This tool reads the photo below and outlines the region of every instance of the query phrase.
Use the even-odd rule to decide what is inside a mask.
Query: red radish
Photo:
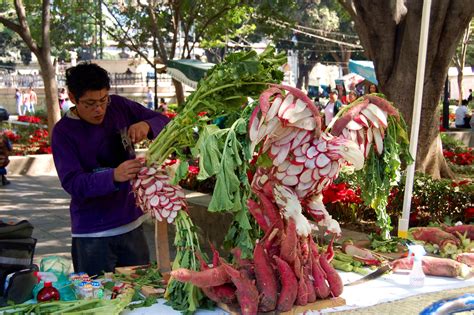
[[[268,231],[269,227],[269,223],[265,218],[258,204],[253,200],[248,198],[247,202],[247,206],[250,213],[254,218],[259,226],[265,233]]]
[[[291,218],[289,218],[285,232],[282,236],[280,255],[280,259],[281,258],[291,265],[293,264],[296,258],[297,237],[295,221]]]
[[[299,281],[298,282],[298,292],[296,304],[299,305],[304,306],[304,305],[308,304],[308,299],[309,295],[307,285],[305,280],[304,277],[300,277]],[[302,266],[300,272],[302,275],[303,273]]]
[[[270,225],[275,225],[275,228],[277,228],[281,231],[283,231],[283,220],[279,211],[276,206],[267,196],[267,195],[262,192],[258,191],[255,191],[255,192],[259,198],[262,204],[262,205],[261,209],[264,214],[264,216],[268,218],[270,222],[269,226]]]
[[[349,242],[350,243],[344,243],[342,247],[343,252],[353,257],[357,260],[363,262],[367,265],[380,265],[380,260],[378,259],[368,250],[367,249],[358,247]]]
[[[333,297],[337,297],[341,295],[343,290],[343,285],[342,280],[337,272],[331,264],[329,264],[326,253],[319,256],[319,261],[322,268],[325,272],[326,274],[326,278],[329,284],[330,289],[333,296]]]
[[[223,303],[229,305],[233,305],[236,301],[236,289],[234,285],[229,283],[220,286],[214,287],[202,287],[201,289],[203,292],[208,298],[216,303]]]
[[[230,278],[223,266],[217,266],[219,267],[211,268],[206,270],[200,271],[195,271],[183,268],[181,268],[171,271],[171,276],[178,281],[183,282],[189,282],[199,287],[212,287],[221,285],[230,282]]]
[[[326,252],[326,257],[329,263],[330,262],[331,262],[334,256],[334,253],[333,244],[336,237],[336,233],[335,235],[334,233],[329,244],[328,245]]]
[[[461,253],[456,256],[456,261],[463,263],[471,267],[474,267],[474,253]]]
[[[458,277],[465,278],[469,277],[472,273],[472,271],[467,265],[451,259],[446,258],[442,258],[427,256],[422,257],[422,265],[424,273],[428,275],[446,277]],[[401,269],[411,270],[413,266],[414,257],[408,257],[404,258],[398,259],[390,263],[394,271]]]
[[[222,265],[236,287],[236,295],[240,306],[241,314],[247,314],[252,315],[257,314],[258,310],[259,297],[259,293],[253,281],[252,281],[244,276],[238,271],[231,266],[224,262],[222,262]]]
[[[291,310],[296,300],[297,296],[298,290],[297,291],[298,283],[296,277],[288,263],[281,259],[277,256],[273,256],[280,274],[281,289],[277,304],[277,310],[281,312],[285,312]]]
[[[262,244],[256,243],[254,251],[254,256],[255,272],[257,287],[260,295],[259,310],[263,312],[267,312],[272,311],[276,308],[277,300],[277,294],[278,284],[277,279],[271,266],[271,262],[264,249]]]
[[[452,244],[456,246],[460,246],[460,240],[455,236],[436,227],[418,227],[411,230],[411,234],[415,240],[419,240],[431,243],[432,244],[436,244],[442,249],[448,244]]]
[[[394,107],[385,99],[375,95],[364,95],[365,100],[366,99],[370,101],[369,102],[374,104],[380,108],[382,110],[388,113],[389,115],[394,116],[398,118],[399,114],[398,110]]]
[[[467,238],[474,240],[474,225],[460,225],[456,226],[443,226],[443,230],[456,236],[457,238],[458,236],[457,232],[464,236],[466,233]]]
[[[364,100],[356,103],[353,103],[347,111],[343,115],[343,116],[336,120],[336,121],[332,127],[331,132],[331,134],[335,136],[339,136],[346,127],[349,122],[359,115],[362,109],[366,108],[369,102],[368,100]]]
[[[327,282],[326,281],[326,275],[320,264],[319,258],[319,254],[315,256],[311,257],[312,267],[312,274],[314,281],[313,285],[318,298],[324,299],[330,296],[331,290]]]
[[[240,248],[236,247],[231,250],[231,252],[234,258],[234,261],[237,263],[238,267],[242,267],[244,266],[253,264],[253,261],[248,259],[243,259],[242,257],[242,253]]]
[[[263,114],[263,116],[267,114],[270,108],[270,102],[269,102],[271,97],[276,94],[281,94],[281,90],[275,87],[271,87],[262,92],[259,98],[259,105],[256,107],[259,107]]]
[[[310,278],[310,275],[312,279],[312,270],[310,264],[311,260],[308,260],[308,264],[303,267],[303,276],[306,283],[307,290],[308,296],[308,303],[312,303],[316,301],[316,294],[313,282]]]

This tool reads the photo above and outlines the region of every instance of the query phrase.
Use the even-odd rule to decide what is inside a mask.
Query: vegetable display
[[[342,165],[349,163],[358,169],[362,168],[366,153],[374,142],[378,152],[383,149],[383,140],[372,137],[367,145],[361,145],[351,136],[353,132],[345,128],[365,128],[361,125],[356,126],[353,120],[361,119],[361,113],[366,113],[366,129],[373,133],[374,126],[388,126],[386,115],[398,113],[388,102],[375,96],[365,99],[364,103],[351,111],[345,125],[337,124],[340,136],[321,131],[321,118],[317,109],[305,94],[299,90],[286,86],[273,84],[260,95],[258,104],[254,108],[248,122],[251,158],[250,167],[243,170],[251,170],[251,196],[246,203],[249,211],[265,235],[256,245],[253,254],[253,260],[247,260],[244,265],[238,263],[232,266],[224,262],[219,265],[196,272],[181,269],[172,271],[172,276],[181,281],[194,284],[206,289],[219,287],[225,284],[232,285],[242,314],[254,314],[258,311],[288,311],[295,305],[305,305],[317,299],[339,296],[342,292],[342,281],[330,262],[334,257],[331,243],[325,253],[319,253],[310,235],[314,227],[304,215],[309,215],[329,232],[340,234],[339,225],[326,210],[322,202],[322,190],[336,178]],[[233,183],[238,181],[237,169],[249,162],[237,155],[231,155],[229,162],[220,162],[230,157],[224,153],[228,148],[232,152],[242,152],[234,138],[242,123],[242,116],[229,130],[223,131],[214,127],[206,128],[200,140],[201,164],[206,172],[223,176],[222,180]],[[226,200],[236,192],[237,184],[216,187],[214,193]],[[216,143],[216,138],[225,137],[224,147],[217,147],[206,143]],[[240,191],[238,201],[242,195],[249,195],[246,191]],[[360,257],[365,262],[371,262],[368,257]],[[215,154],[221,158],[211,162]],[[206,153],[212,147],[214,154]],[[232,207],[235,203],[229,202],[228,207]],[[228,164],[228,168],[219,168]]]
[[[399,139],[401,126],[399,112],[386,100],[375,95],[365,96],[359,101],[348,106],[325,133],[321,129],[321,117],[317,108],[303,92],[292,87],[275,84],[282,80],[282,73],[277,69],[287,58],[275,55],[270,48],[258,56],[254,51],[229,55],[224,62],[211,69],[174,118],[152,143],[147,154],[147,167],[141,171],[142,178],[134,186],[138,204],[146,211],[153,211],[157,218],[173,219],[175,204],[181,202],[179,193],[169,191],[169,200],[164,200],[161,178],[155,171],[171,153],[177,154],[181,162],[167,188],[186,176],[187,165],[184,149],[190,147],[193,155],[199,158],[200,172],[197,178],[201,180],[216,176],[216,183],[209,207],[209,211],[228,211],[234,214],[234,220],[225,240],[228,249],[233,248],[235,262],[231,264],[217,257],[210,268],[199,254],[200,250],[192,223],[186,213],[178,210],[175,221],[177,228],[177,253],[166,296],[173,308],[192,313],[203,299],[198,287],[213,301],[227,303],[237,301],[243,314],[255,314],[259,311],[289,311],[295,304],[302,305],[341,294],[343,286],[338,274],[330,263],[334,256],[331,242],[325,253],[319,253],[310,233],[318,227],[308,221],[308,215],[328,232],[337,234],[341,232],[338,222],[331,217],[322,201],[322,190],[336,179],[343,165],[350,164],[356,169],[364,168],[364,157],[378,156],[387,151],[393,160],[400,151],[390,141],[388,150],[383,139]],[[225,123],[219,127],[208,123],[217,118],[224,118]],[[398,172],[400,164],[388,169],[392,174]],[[196,143],[194,133],[197,129],[199,137]],[[250,104],[248,99],[259,100]],[[391,176],[390,185],[395,181]],[[386,136],[386,131],[394,135]],[[380,188],[369,186],[372,190]],[[260,237],[256,246],[254,241]]]

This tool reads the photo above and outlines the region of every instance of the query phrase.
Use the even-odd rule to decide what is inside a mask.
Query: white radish
[[[387,114],[383,111],[377,106],[374,104],[370,103],[367,105],[367,109],[371,111],[377,118],[382,126],[386,128],[387,126]]]
[[[288,155],[290,148],[290,143],[288,143],[286,144],[281,146],[279,151],[278,154],[273,161],[273,165],[277,166],[282,163],[286,158]]]
[[[370,110],[366,108],[365,108],[361,110],[361,112],[372,124],[375,128],[379,128],[379,121],[376,115]]]
[[[284,112],[290,108],[288,107],[293,107],[296,105],[293,103],[294,99],[294,95],[289,93],[285,98],[280,107],[279,106],[278,115],[280,117],[282,117]]]
[[[303,171],[304,167],[303,165],[295,165],[290,163],[290,165],[287,169],[286,171],[287,175],[298,175]]]
[[[319,173],[320,177],[324,177],[328,175],[331,169],[331,165],[329,162],[326,166],[320,169],[319,168]]]
[[[377,151],[379,155],[381,155],[383,151],[383,141],[381,133],[379,129],[373,129],[373,133],[375,146]]]
[[[299,146],[301,146],[300,145],[307,134],[309,134],[309,131],[303,130],[299,130],[298,133],[294,139],[291,146],[291,150],[293,150]]]
[[[331,169],[328,175],[328,177],[334,179],[338,173],[340,166],[338,162],[334,161],[331,164]]]
[[[311,183],[312,179],[312,175],[313,171],[312,169],[306,169],[300,176],[299,178],[301,183]]]
[[[314,118],[315,117],[306,117],[304,118],[299,120],[293,123],[288,124],[288,126],[292,126],[307,130],[312,131],[316,128],[316,122]]]
[[[286,176],[282,179],[282,183],[286,186],[293,186],[297,184],[298,184],[298,177],[296,176]]]
[[[327,142],[323,141],[319,141],[321,142],[317,143],[316,147],[319,152],[327,152]]]
[[[306,153],[305,153],[308,158],[311,159],[317,155],[318,153],[318,151],[317,151],[315,146],[311,146],[307,149]]]
[[[149,202],[151,207],[157,207],[159,203],[159,197],[156,195],[152,197]]]
[[[309,169],[313,169],[316,168],[316,159],[314,158],[312,159],[306,159],[305,164],[304,162],[305,167]]]
[[[156,191],[156,185],[153,185],[149,186],[149,187],[145,189],[145,195],[151,195],[155,193]]]
[[[265,120],[268,122],[273,119],[276,115],[277,114],[282,102],[282,97],[276,97],[272,103],[272,104],[266,115]]]
[[[322,153],[318,155],[316,159],[316,167],[320,169],[324,168],[330,161],[326,154]]]

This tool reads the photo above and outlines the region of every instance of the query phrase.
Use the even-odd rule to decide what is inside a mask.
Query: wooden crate
[[[291,311],[285,312],[275,312],[277,311],[262,313],[258,314],[265,315],[271,315],[275,314],[284,315],[292,315],[301,314],[307,311],[314,310],[318,310],[340,306],[346,305],[346,301],[341,297],[337,297],[335,298],[321,300],[317,300],[316,302],[308,304],[304,306],[294,306]],[[218,306],[232,315],[236,315],[241,314],[240,309],[233,307],[231,307],[225,304],[219,303]]]

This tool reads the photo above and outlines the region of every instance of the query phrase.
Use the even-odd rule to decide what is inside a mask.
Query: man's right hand
[[[119,182],[124,182],[135,178],[137,174],[142,166],[142,162],[137,159],[133,159],[135,160],[128,160],[122,163],[116,168],[114,170],[114,181]]]

